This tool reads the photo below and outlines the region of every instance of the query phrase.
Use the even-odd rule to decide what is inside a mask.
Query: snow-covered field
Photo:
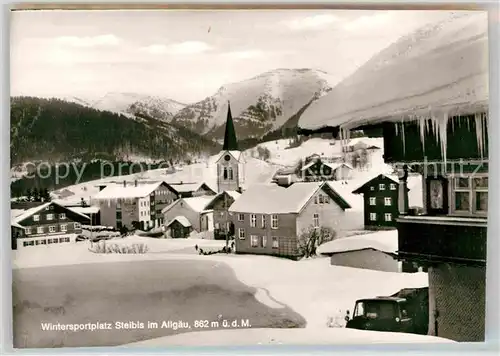
[[[197,255],[194,249],[195,244],[204,249],[218,249],[225,243],[221,241],[194,239],[156,239],[132,236],[120,240],[120,243],[130,244],[140,242],[146,243],[149,249],[147,254],[133,255],[111,254],[102,255],[89,252],[87,242],[64,245],[52,245],[13,251],[13,268],[18,268],[91,263],[109,263],[123,261],[137,262],[145,260],[186,260],[207,259],[229,265],[242,283],[257,289],[256,299],[272,308],[280,307],[282,303],[290,307],[305,318],[307,322],[306,331],[293,331],[293,333],[305,333],[293,340],[302,343],[358,343],[391,341],[412,342],[432,342],[441,340],[436,338],[402,334],[396,334],[388,337],[379,332],[337,331],[326,326],[330,317],[341,321],[347,309],[352,312],[355,300],[361,298],[392,294],[403,288],[428,286],[427,273],[391,273],[335,266],[330,266],[328,258],[316,258],[297,262],[268,256],[221,254],[203,256]],[[254,344],[256,339],[263,343],[273,341],[292,342],[292,334],[287,335],[285,331],[274,331],[270,333],[251,331],[246,330],[232,340],[239,344]],[[228,331],[207,333],[202,339],[193,339],[215,345]],[[151,341],[152,345],[177,343],[183,343],[190,336],[175,336]],[[176,254],[172,251],[192,248],[191,253]]]

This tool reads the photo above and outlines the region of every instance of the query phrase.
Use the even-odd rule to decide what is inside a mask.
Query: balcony
[[[398,255],[401,260],[413,261],[423,265],[428,265],[436,263],[453,263],[474,266],[486,266],[487,236],[487,218],[467,218],[443,216],[439,217],[431,216],[403,216],[397,219],[398,239]]]

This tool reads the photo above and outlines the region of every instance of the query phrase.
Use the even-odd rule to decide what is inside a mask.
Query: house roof
[[[368,249],[372,249],[388,253],[395,254],[398,249],[398,235],[397,230],[388,230],[372,233],[358,235],[336,239],[325,243],[319,246],[317,250],[318,253],[328,255],[338,253]]]
[[[68,209],[73,211],[79,213],[86,215],[91,214],[95,214],[99,213],[100,209],[99,207],[95,206],[88,206],[84,207],[67,207]]]
[[[243,193],[239,199],[234,202],[228,210],[231,212],[241,212],[271,214],[298,213],[303,209],[306,204],[319,189],[324,189],[331,197],[335,202],[345,209],[350,208],[350,205],[330,187],[321,182],[297,182],[288,187],[283,187],[276,184],[257,184],[250,187]]]
[[[198,213],[201,213],[205,211],[207,206],[212,200],[214,196],[198,196],[200,197],[195,197],[181,198],[175,201],[169,205],[162,209],[162,214],[172,209],[175,205],[184,203],[188,205],[192,210]]]
[[[213,195],[213,199],[205,206],[205,209],[207,209],[211,208],[215,201],[221,197],[224,193],[228,194],[235,202],[241,195],[242,194],[236,191],[223,191],[214,196]]]
[[[127,186],[117,184],[115,185],[109,185],[101,191],[94,196],[94,199],[99,200],[126,199],[142,198],[147,196],[155,190],[162,184],[165,182],[159,181],[161,182],[147,183],[140,183],[136,186],[132,185],[132,186],[127,185]]]
[[[70,209],[62,205],[55,202],[48,202],[41,205],[25,210],[22,214],[18,215],[11,220],[12,225],[21,223],[22,221],[43,210],[47,207],[51,205],[56,205],[63,208],[63,209],[70,210]],[[89,217],[81,213],[71,210],[72,211],[76,214],[86,219],[89,219]]]
[[[184,193],[193,192],[204,186],[209,189],[212,190],[206,183],[168,183],[173,189],[179,193]]]
[[[488,82],[489,71],[488,50],[488,20],[486,12],[455,13],[445,20],[428,25],[407,36],[403,37],[381,52],[336,86],[329,93],[310,105],[300,118],[298,125],[302,130],[316,130],[326,127],[353,129],[367,125],[373,125],[385,121],[415,120],[421,118],[437,118],[462,114],[469,114],[486,111],[488,104],[489,93]]]
[[[174,221],[178,221],[179,223],[185,227],[191,227],[192,225],[190,221],[184,216],[177,216],[173,219],[166,225],[167,227],[171,225]]]
[[[407,179],[408,197],[409,207],[423,207],[423,195],[422,176],[419,174],[410,174]],[[354,194],[362,194],[364,191],[370,185],[372,181],[377,179],[381,177],[385,177],[390,180],[394,183],[399,185],[399,179],[397,175],[387,174],[378,174],[368,180],[356,189],[351,192]]]
[[[342,166],[346,167],[352,170],[353,168],[352,166],[346,163],[342,162],[333,163],[325,162],[321,160],[319,160],[322,164],[327,166],[331,168],[333,170],[335,170],[341,167]],[[319,161],[314,160],[313,160],[301,168],[302,172],[303,171],[309,168],[318,162]]]

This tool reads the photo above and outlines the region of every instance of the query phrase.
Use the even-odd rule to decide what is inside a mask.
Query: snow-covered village
[[[313,345],[409,343],[425,344],[485,341],[486,236],[488,205],[488,14],[482,12],[368,11],[282,11],[255,14],[218,12],[129,14],[19,12],[12,15],[11,180],[11,235],[13,279],[13,348]],[[125,48],[125,42],[135,43],[138,25],[151,35],[150,44],[135,51]],[[220,54],[217,49],[237,36],[248,44]],[[293,39],[292,44],[305,53],[302,60],[277,45]],[[121,57],[94,76],[92,68],[111,60],[114,50]],[[275,44],[274,50],[256,49],[260,35]],[[192,16],[189,40],[179,35]],[[204,70],[197,68],[197,56],[206,56]],[[131,76],[112,72],[123,65]],[[54,29],[60,20],[66,36]],[[97,97],[83,93],[86,84]],[[165,24],[167,33],[153,33]],[[147,63],[136,71],[134,61]],[[159,45],[161,35],[172,38]],[[32,77],[45,81],[36,86]],[[115,89],[107,81],[119,83]]]

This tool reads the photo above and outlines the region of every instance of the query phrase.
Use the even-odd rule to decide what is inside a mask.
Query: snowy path
[[[150,253],[139,255],[99,255],[88,252],[86,245],[75,244],[43,247],[14,252],[13,260],[14,268],[92,263],[106,263],[128,261],[161,260],[208,260],[229,265],[233,270],[238,280],[247,285],[257,289],[255,297],[262,303],[272,308],[288,306],[305,318],[307,322],[306,329],[322,334],[341,332],[335,328],[327,328],[328,319],[345,315],[345,311],[353,308],[356,299],[381,295],[390,295],[403,288],[428,286],[427,273],[415,273],[411,274],[382,272],[335,266],[330,266],[328,258],[320,258],[298,262],[266,256],[242,255],[215,255],[203,256],[191,254],[170,253],[176,250],[196,245],[201,247],[217,245],[215,241],[190,239],[182,241],[155,239],[149,239]],[[402,335],[395,338],[411,338],[416,335]],[[332,336],[323,336],[333,342]],[[149,238],[143,238],[146,242]]]

